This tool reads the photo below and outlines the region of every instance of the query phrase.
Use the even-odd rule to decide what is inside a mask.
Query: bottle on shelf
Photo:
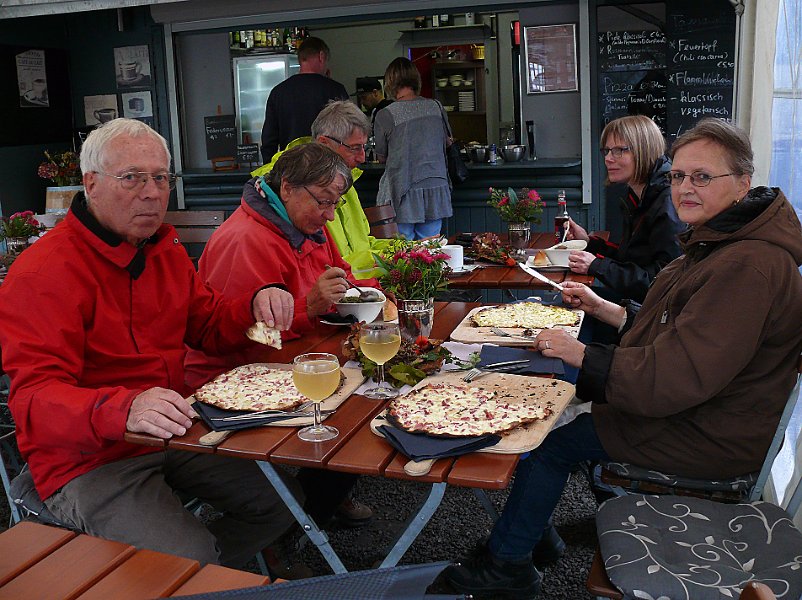
[[[557,213],[554,219],[554,230],[557,243],[562,241],[569,219],[569,215],[567,209],[567,204],[565,190],[558,190],[558,208]]]
[[[495,143],[491,143],[488,155],[490,165],[497,165],[497,148]]]
[[[432,15],[432,27],[440,27],[440,15],[436,14]]]
[[[450,26],[453,24],[451,14],[441,14],[440,13],[439,18],[440,23],[439,24],[441,27]]]
[[[415,17],[414,18],[414,27],[417,29],[426,28],[426,17],[424,16],[417,16]]]

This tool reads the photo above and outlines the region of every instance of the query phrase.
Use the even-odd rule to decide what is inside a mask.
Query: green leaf
[[[425,378],[426,374],[422,371],[410,365],[398,364],[389,369],[388,374],[393,383],[407,384],[413,386]]]

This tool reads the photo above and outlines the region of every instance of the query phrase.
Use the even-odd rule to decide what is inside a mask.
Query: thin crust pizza
[[[293,383],[291,370],[283,370],[272,368],[259,364],[252,364],[238,367],[220,375],[198,389],[195,393],[196,400],[222,409],[254,411],[261,410],[277,410],[288,411],[302,404],[307,399],[298,392]]]
[[[480,327],[499,327],[537,329],[551,328],[557,326],[572,326],[577,324],[580,316],[575,312],[560,306],[549,306],[534,302],[521,302],[501,305],[480,310],[473,314],[471,318],[474,324]]]
[[[479,436],[506,432],[523,424],[546,418],[552,414],[551,405],[532,398],[513,398],[482,387],[443,383],[436,383],[424,386],[392,401],[389,407],[387,418],[393,424],[406,431],[445,437]]]
[[[264,321],[258,321],[246,331],[246,336],[253,341],[262,344],[270,346],[277,349],[281,349],[282,347],[281,333],[278,329],[268,327]]]

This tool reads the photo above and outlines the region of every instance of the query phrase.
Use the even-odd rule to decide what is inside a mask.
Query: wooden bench
[[[205,245],[212,235],[225,219],[225,211],[185,210],[178,211],[167,211],[164,222],[174,226],[178,234],[179,238],[196,266]]]
[[[0,534],[0,599],[39,598],[140,600],[146,598],[174,596],[245,588],[269,584],[267,577],[214,565],[201,566],[194,560],[134,547],[127,544],[102,539],[31,522],[23,522]]]

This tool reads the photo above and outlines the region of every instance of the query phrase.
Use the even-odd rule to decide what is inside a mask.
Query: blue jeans
[[[526,559],[540,539],[551,515],[561,496],[569,475],[579,463],[588,460],[604,460],[609,459],[599,440],[590,414],[581,414],[573,421],[552,431],[538,448],[518,464],[512,490],[501,516],[494,526],[488,544],[491,553],[499,559],[507,561],[518,561]]]
[[[422,223],[397,223],[399,229],[399,233],[408,240],[416,240],[434,236],[440,235],[442,226],[442,219],[429,220]]]

